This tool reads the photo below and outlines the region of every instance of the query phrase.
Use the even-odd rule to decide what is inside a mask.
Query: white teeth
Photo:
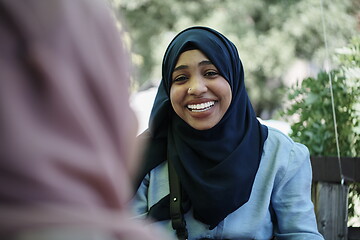
[[[190,111],[198,112],[205,111],[209,109],[214,105],[215,101],[209,101],[209,102],[198,104],[191,104],[187,105],[188,109],[192,110]]]

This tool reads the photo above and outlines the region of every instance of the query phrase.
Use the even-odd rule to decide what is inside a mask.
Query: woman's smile
[[[208,102],[196,104],[191,104],[187,105],[187,107],[190,111],[195,112],[202,112],[210,110],[214,105],[215,103],[215,101],[208,101]]]

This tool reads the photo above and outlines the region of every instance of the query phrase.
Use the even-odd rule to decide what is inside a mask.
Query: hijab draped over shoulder
[[[132,194],[131,176],[134,172],[134,146],[137,127],[136,118],[129,106],[129,77],[130,72],[127,53],[115,23],[115,19],[105,2],[98,0],[0,0],[0,175],[0,238],[21,233],[22,231],[63,227],[106,230],[123,239],[161,239],[155,232],[147,230],[140,224],[130,219],[126,205]]]
[[[162,67],[162,79],[154,103],[150,118],[149,128],[146,132],[149,137],[149,147],[145,153],[146,165],[142,177],[153,168],[168,158],[173,161],[184,191],[191,203],[196,218],[213,228],[228,215],[246,203],[249,199],[262,154],[264,143],[267,137],[267,128],[259,123],[254,112],[246,91],[244,81],[244,70],[235,45],[224,36],[215,30],[204,27],[192,27],[181,32],[175,37],[166,50]],[[232,93],[232,101],[230,106],[221,121],[211,129],[205,130],[197,130],[191,127],[176,114],[172,108],[170,101],[170,91],[172,80],[172,73],[180,54],[189,49],[197,49],[204,53],[217,68],[220,73],[229,83]],[[153,217],[163,218],[156,212]]]

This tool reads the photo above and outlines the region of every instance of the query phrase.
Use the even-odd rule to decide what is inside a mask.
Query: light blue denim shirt
[[[313,205],[311,201],[311,189],[312,173],[308,149],[303,145],[295,142],[281,132],[269,126],[269,133],[264,145],[264,150],[249,201],[228,216],[213,229],[209,231],[209,226],[198,221],[194,218],[191,210],[185,214],[185,218],[189,235],[189,239],[193,240],[202,238],[219,239],[234,239],[245,240],[249,239],[270,240],[274,234],[278,240],[324,240],[318,230]],[[167,162],[164,162],[149,173],[144,179],[133,200],[133,209],[138,217],[145,217],[149,209],[161,199],[169,193]],[[170,219],[156,223],[173,232]]]

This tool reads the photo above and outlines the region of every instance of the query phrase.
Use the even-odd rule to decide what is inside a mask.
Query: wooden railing
[[[324,236],[325,240],[354,240],[359,239],[359,228],[347,228],[348,212],[348,191],[349,193],[348,183],[360,182],[360,158],[341,158],[341,165],[344,182],[344,184],[341,184],[341,177],[338,158],[336,157],[311,157],[311,161],[313,173],[313,178],[312,199],[314,204],[319,232]]]

